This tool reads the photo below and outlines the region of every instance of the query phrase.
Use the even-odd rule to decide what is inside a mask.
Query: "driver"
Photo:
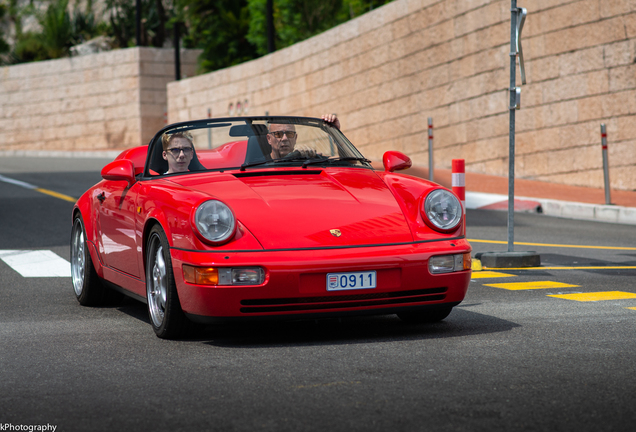
[[[178,132],[170,135],[166,134],[162,135],[162,143],[163,151],[162,156],[168,163],[169,168],[166,174],[178,173],[188,171],[189,164],[192,161],[194,152],[193,139],[192,135],[188,132]]]
[[[272,150],[270,155],[272,159],[277,159],[285,157],[295,150],[297,135],[294,124],[269,124],[268,127],[267,140],[270,145]],[[313,151],[313,155],[306,157],[311,157],[316,154]],[[301,151],[300,147],[297,151]]]
[[[316,150],[306,146],[296,146],[297,133],[294,124],[280,124],[272,123],[268,125],[267,141],[271,145],[272,150],[270,155],[272,159],[278,159],[283,158],[295,151],[299,153],[299,157],[312,158],[316,156]],[[339,130],[340,124],[336,114],[327,114],[322,116],[323,120],[331,124]]]

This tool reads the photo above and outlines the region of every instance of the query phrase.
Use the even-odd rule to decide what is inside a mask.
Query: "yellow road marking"
[[[522,242],[514,242],[515,245],[533,246],[550,247],[569,248],[592,249],[622,250],[636,251],[636,247],[623,247],[601,246],[579,245],[552,244]],[[485,240],[475,239],[466,239],[470,242],[477,243],[502,244],[508,244],[508,242],[504,241]]]
[[[51,196],[57,198],[70,202],[74,203],[78,200],[77,199],[66,195],[49,190],[41,188],[36,188],[35,191]]]
[[[625,309],[636,310],[636,307],[628,307]]]
[[[482,269],[482,265],[480,260],[475,258],[473,258],[471,262],[471,270],[474,271],[481,271]]]
[[[527,290],[538,289],[561,288],[578,287],[578,285],[574,285],[557,282],[549,281],[536,281],[534,282],[508,283],[494,284],[485,284],[485,286],[500,288],[508,290]]]
[[[472,273],[471,277],[472,279],[491,278],[513,277],[516,277],[516,275],[497,272],[489,271],[478,271],[480,272],[476,272]]]
[[[578,301],[582,302],[603,301],[607,300],[630,299],[636,298],[636,294],[627,292],[615,291],[608,291],[606,292],[578,293],[576,294],[548,295],[550,297],[560,298],[570,300]]]
[[[538,267],[516,268],[491,268],[487,267],[487,269],[492,271],[503,270],[509,271],[532,270],[605,270],[628,269],[636,269],[636,266],[594,266],[568,267],[565,266],[561,267]]]

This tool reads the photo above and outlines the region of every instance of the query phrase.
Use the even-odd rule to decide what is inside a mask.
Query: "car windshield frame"
[[[342,167],[372,169],[371,161],[365,158],[362,154],[346,137],[339,129],[319,118],[291,116],[245,116],[195,120],[168,125],[161,129],[150,141],[143,171],[140,178],[152,179],[207,172],[245,171],[255,169],[278,169],[284,167],[306,168],[329,167]],[[250,160],[250,150],[253,146],[252,139],[264,143],[271,124],[292,124],[301,131],[294,140],[302,134],[314,133],[317,138],[313,140],[324,147],[328,141],[330,154],[324,155],[319,153],[312,157],[290,154],[283,158],[272,159],[265,153],[268,143],[261,144],[254,160]],[[186,171],[167,173],[167,162],[163,158],[162,137],[166,134],[170,135],[179,132],[193,141],[192,134],[198,135],[200,142],[202,133],[207,134],[207,146],[201,146],[199,141],[194,145],[193,160]],[[241,143],[245,148],[242,162],[237,159],[228,166],[210,167],[199,155],[209,155],[226,146]],[[211,137],[215,131],[224,133],[221,128],[228,129],[226,137],[234,137],[236,141],[213,146]],[[236,157],[242,157],[238,151]]]

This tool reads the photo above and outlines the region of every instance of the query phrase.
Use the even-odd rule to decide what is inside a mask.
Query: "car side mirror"
[[[412,166],[412,162],[410,158],[404,154],[400,152],[396,151],[386,151],[383,156],[383,164],[386,172],[392,172],[407,169]]]
[[[134,165],[130,160],[126,159],[119,159],[121,160],[116,160],[108,164],[102,169],[101,174],[102,178],[106,180],[115,181],[126,181],[130,185],[134,184],[136,180],[134,174]]]

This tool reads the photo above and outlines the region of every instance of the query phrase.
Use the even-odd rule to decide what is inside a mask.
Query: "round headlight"
[[[454,229],[458,226],[461,221],[463,213],[461,204],[454,194],[444,189],[437,189],[428,194],[424,202],[423,208],[424,218],[429,221],[433,228],[438,230],[447,231]]]
[[[216,200],[210,200],[202,203],[196,210],[194,218],[195,227],[199,234],[205,239],[214,243],[220,243],[230,239],[235,232],[236,226],[236,220],[230,208],[225,204]]]

